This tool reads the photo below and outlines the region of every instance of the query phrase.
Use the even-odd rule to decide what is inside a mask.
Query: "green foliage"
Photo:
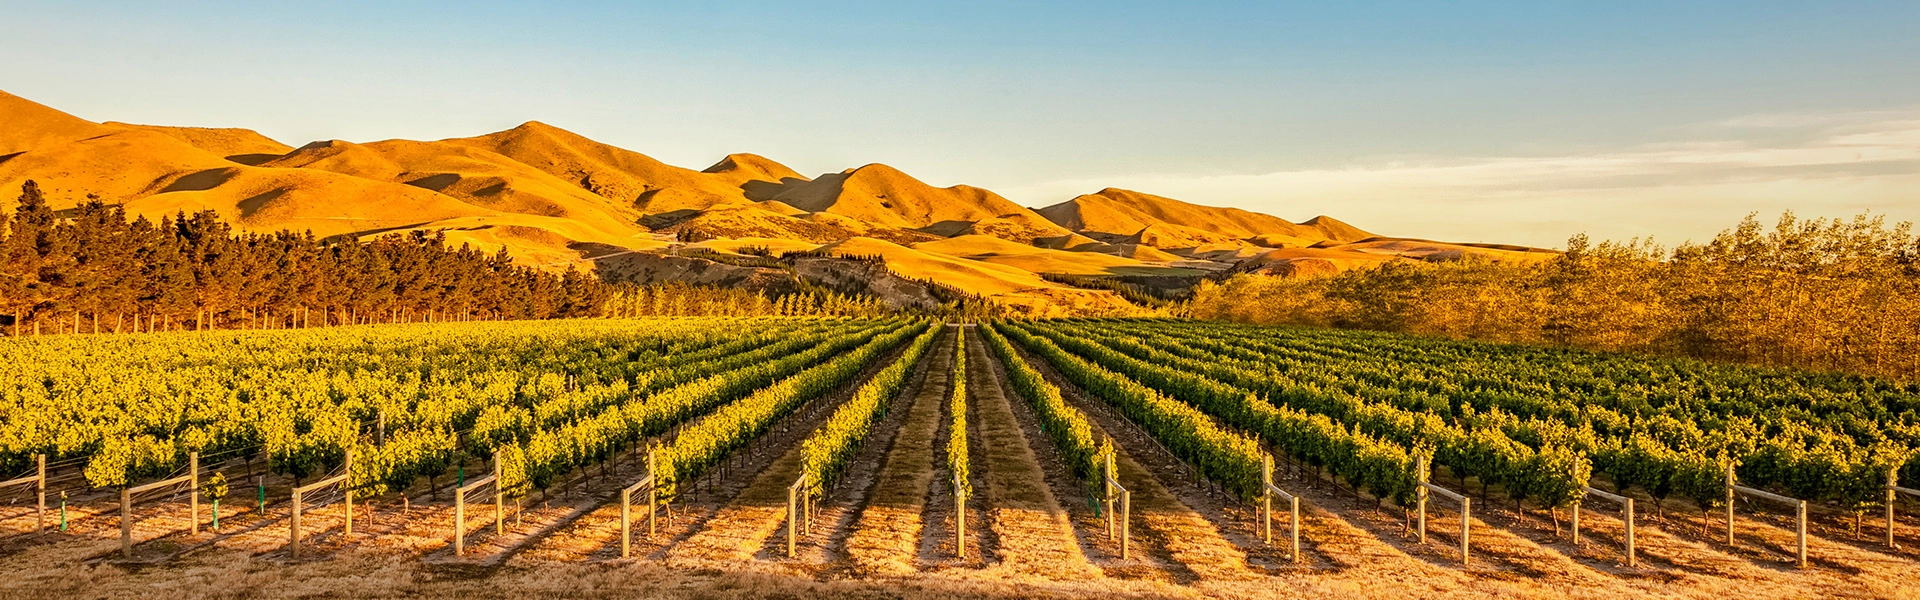
[[[963,496],[971,496],[970,461],[968,444],[967,411],[967,354],[965,329],[961,328],[955,337],[954,364],[948,410],[950,415],[949,432],[946,455],[948,467],[959,483],[958,493]]]
[[[995,325],[982,325],[977,328],[1003,366],[1015,392],[1034,408],[1041,428],[1051,440],[1071,473],[1091,487],[1100,475],[1099,453],[1089,420],[1082,412],[1066,403],[1059,389],[1048,381],[1013,349],[1010,343],[997,330]]]
[[[1252,438],[1220,428],[1205,413],[1127,377],[1068,352],[1045,337],[1034,335],[1018,325],[1008,324],[1004,333],[1050,363],[1065,377],[1092,395],[1113,406],[1152,435],[1176,455],[1192,464],[1207,476],[1243,498],[1251,498],[1260,492],[1262,452]]]
[[[230,492],[229,483],[223,472],[215,472],[213,475],[201,481],[200,492],[203,498],[216,502],[226,497]]]
[[[1620,350],[1825,370],[1841,370],[1909,380],[1920,371],[1920,240],[1907,222],[1889,226],[1883,217],[1863,214],[1850,219],[1800,219],[1786,212],[1770,230],[1753,216],[1704,244],[1686,244],[1669,252],[1647,240],[1592,243],[1583,234],[1570,239],[1565,254],[1539,260],[1418,262],[1404,261],[1322,277],[1234,276],[1218,284],[1201,284],[1191,305],[1192,317],[1253,323],[1331,326],[1504,342],[1560,345],[1602,350]]]
[[[825,489],[838,480],[877,422],[884,418],[915,365],[922,359],[942,328],[923,324],[924,332],[918,334],[896,361],[881,370],[854,392],[853,397],[834,411],[824,423],[802,442],[801,470],[809,476],[809,492],[816,497],[823,496]]]
[[[1774,489],[1801,499],[1834,501],[1855,511],[1882,500],[1887,471],[1914,463],[1920,394],[1897,382],[1819,373],[1802,373],[1586,352],[1460,342],[1349,331],[1251,327],[1174,321],[1103,320],[1051,322],[1027,328],[1065,349],[1188,402],[1224,423],[1251,432],[1279,447],[1294,433],[1279,433],[1270,423],[1276,410],[1300,410],[1400,448],[1433,446],[1435,461],[1457,474],[1504,486],[1509,495],[1554,507],[1575,499],[1593,471],[1607,474],[1619,488],[1640,488],[1658,499],[1679,495],[1709,508],[1725,501],[1723,456],[1737,465],[1741,484]],[[1316,463],[1313,449],[1292,447],[1287,452]],[[1351,480],[1359,468],[1334,469]]]
[[[720,407],[696,423],[681,430],[673,442],[657,457],[656,484],[669,494],[675,493],[679,482],[692,478],[725,458],[727,454],[756,438],[779,419],[805,403],[847,382],[878,356],[906,341],[910,336],[923,332],[927,325],[923,323],[915,326],[895,326],[855,349],[842,353],[828,361],[754,391],[750,395]]]

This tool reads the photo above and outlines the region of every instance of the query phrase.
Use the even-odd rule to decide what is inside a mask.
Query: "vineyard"
[[[11,596],[48,591],[83,568],[99,595],[123,595],[182,572],[242,574],[280,564],[289,578],[363,582],[389,576],[396,594],[563,593],[680,581],[689,596],[841,595],[906,586],[932,596],[1095,595],[1253,597],[1328,595],[1900,596],[1912,594],[1920,553],[1920,382],[1548,348],[1484,344],[1361,332],[1150,319],[942,322],[902,317],[651,317],[546,321],[389,324],[300,329],[38,336],[0,343],[0,560],[17,577],[0,585]],[[329,593],[290,585],[288,596]]]

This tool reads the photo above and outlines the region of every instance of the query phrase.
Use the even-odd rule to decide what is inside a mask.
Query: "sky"
[[[1920,2],[885,2],[822,3],[462,2],[0,2],[0,89],[92,120],[251,128],[294,146],[315,140],[436,139],[479,135],[535,119],[697,170],[734,151],[762,154],[812,175],[881,161],[936,185],[971,184],[1038,208],[1111,186],[1302,220],[1324,214],[1388,235],[1560,247],[1573,232],[1608,240],[1648,236],[1667,244],[1704,240],[1749,214],[1847,217],[1864,213],[1920,221]]]

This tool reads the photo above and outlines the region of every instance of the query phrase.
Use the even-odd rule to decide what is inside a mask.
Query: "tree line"
[[[1883,217],[1858,216],[1851,219],[1800,219],[1787,212],[1770,231],[1754,215],[1703,244],[1684,244],[1670,251],[1647,240],[1592,243],[1584,234],[1571,237],[1566,252],[1552,260],[1530,264],[1467,259],[1453,262],[1399,262],[1325,277],[1291,278],[1243,275],[1199,286],[1191,306],[1193,316],[1253,323],[1343,327],[1494,341],[1640,352],[1822,370],[1841,370],[1905,379],[1920,371],[1920,243],[1908,222],[1888,227]]]
[[[0,211],[0,315],[6,334],[120,332],[223,328],[278,328],[386,322],[551,318],[596,315],[608,292],[594,277],[574,270],[554,275],[513,264],[505,251],[489,254],[469,247],[449,248],[441,235],[415,232],[363,241],[324,241],[308,233],[237,233],[212,211],[168,216],[155,223],[142,216],[129,220],[123,208],[90,198],[69,211],[53,211],[35,182],[27,181],[12,215]]]

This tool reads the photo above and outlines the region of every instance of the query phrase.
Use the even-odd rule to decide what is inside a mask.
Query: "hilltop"
[[[0,91],[0,209],[11,204],[26,180],[36,180],[58,210],[92,198],[152,219],[184,212],[212,210],[244,232],[305,231],[327,238],[366,238],[408,231],[442,232],[450,242],[493,252],[504,249],[522,264],[550,270],[579,268],[624,281],[699,280],[740,268],[752,286],[799,280],[851,292],[876,293],[907,305],[954,293],[979,297],[1031,314],[1127,313],[1135,308],[1105,286],[1072,287],[1118,277],[1184,286],[1209,273],[1245,272],[1304,277],[1407,260],[1538,260],[1551,252],[1516,247],[1457,244],[1377,235],[1324,215],[1299,222],[1241,209],[1209,206],[1113,187],[1034,210],[986,189],[965,185],[936,186],[879,162],[810,177],[768,157],[747,153],[728,154],[703,170],[685,169],[536,120],[486,135],[438,140],[315,141],[295,147],[248,129],[94,122]],[[793,268],[721,264],[802,251],[822,260],[884,259],[882,272],[863,266]]]

